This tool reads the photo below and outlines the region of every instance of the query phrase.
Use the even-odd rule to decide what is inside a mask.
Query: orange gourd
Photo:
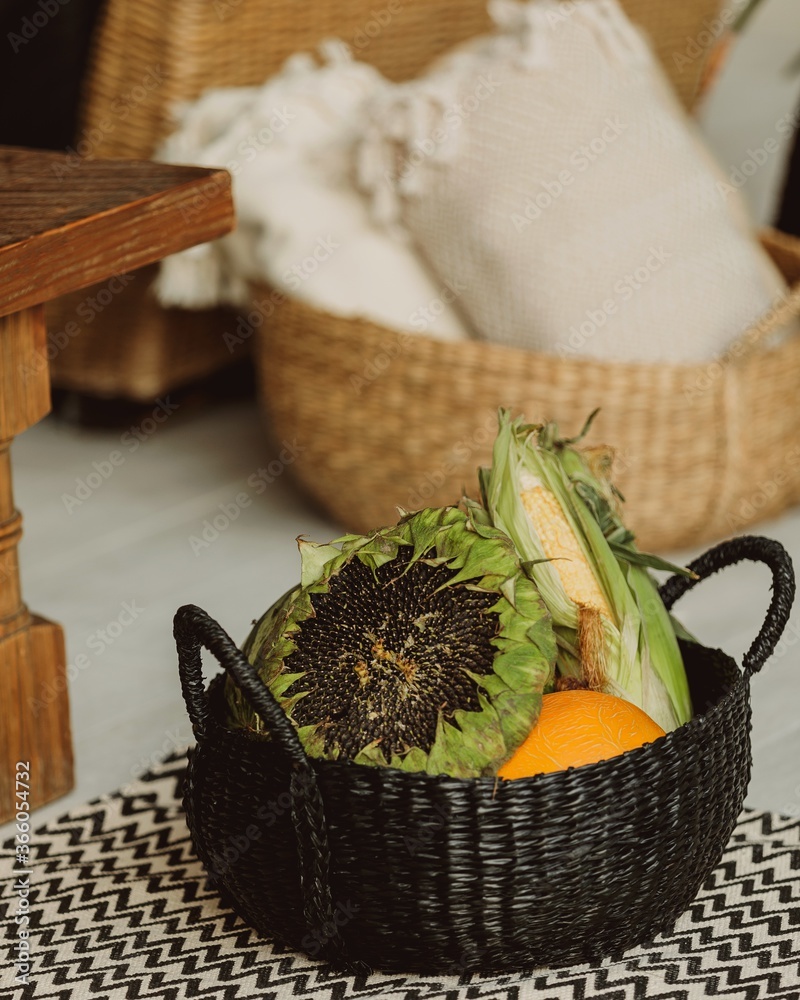
[[[665,735],[664,731],[642,710],[628,701],[598,691],[578,689],[545,694],[537,723],[525,741],[497,773],[503,778],[514,779],[576,767],[613,757]]]

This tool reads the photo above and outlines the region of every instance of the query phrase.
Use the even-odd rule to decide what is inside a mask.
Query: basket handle
[[[244,655],[221,626],[203,610],[193,605],[185,605],[178,610],[174,619],[174,634],[178,652],[179,672],[184,699],[195,736],[200,742],[205,737],[208,720],[208,705],[202,673],[201,648],[206,648],[219,662],[263,721],[271,737],[275,739],[295,765],[306,765],[308,760],[295,729],[264,682]]]
[[[264,722],[270,734],[293,763],[290,785],[293,824],[297,838],[306,927],[320,947],[320,954],[330,961],[341,962],[347,952],[335,920],[330,888],[330,852],[323,801],[314,770],[293,726],[264,682],[224,629],[201,608],[186,604],[176,612],[173,629],[177,647],[182,692],[194,734],[200,744],[207,733],[209,714],[208,701],[203,682],[201,652],[202,646],[212,653]]]
[[[698,583],[724,568],[745,560],[765,563],[771,570],[773,579],[771,600],[764,625],[743,659],[744,676],[746,680],[759,671],[774,650],[789,620],[795,594],[795,579],[792,561],[784,547],[776,541],[758,536],[743,536],[720,543],[689,564],[689,568],[697,575],[694,579],[675,575],[662,585],[660,593],[666,607],[670,609],[679,598]]]

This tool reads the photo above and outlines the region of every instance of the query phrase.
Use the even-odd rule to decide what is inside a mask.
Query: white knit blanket
[[[231,173],[238,228],[230,235],[165,259],[155,289],[164,305],[199,308],[220,304],[247,306],[251,281],[263,281],[284,292],[338,316],[361,317],[395,329],[422,332],[445,339],[462,340],[468,332],[450,304],[456,296],[447,283],[432,277],[409,243],[376,224],[354,178],[354,144],[361,130],[365,101],[389,90],[389,84],[373,67],[354,61],[343,43],[329,42],[321,47],[321,62],[309,55],[293,56],[280,73],[259,87],[213,89],[179,111],[179,126],[158,152],[160,160],[226,167]]]

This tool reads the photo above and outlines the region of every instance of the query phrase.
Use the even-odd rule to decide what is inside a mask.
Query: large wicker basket
[[[476,341],[452,343],[328,315],[295,300],[280,299],[272,323],[260,330],[255,353],[263,404],[276,438],[296,439],[302,456],[291,469],[319,504],[346,528],[363,532],[395,520],[397,505],[409,509],[455,502],[463,491],[477,496],[477,466],[489,464],[499,405],[522,413],[531,421],[555,419],[566,434],[577,433],[591,410],[601,408],[586,443],[609,443],[617,450],[617,481],[627,501],[626,517],[644,547],[664,550],[730,535],[800,499],[800,335],[772,345],[769,333],[800,312],[800,239],[768,231],[761,238],[793,289],[761,325],[747,332],[722,360],[703,366],[664,366],[599,362],[583,358],[565,359]]]
[[[335,36],[350,42],[357,57],[373,64],[392,80],[410,78],[449,46],[487,28],[486,0],[180,0],[108,0],[93,45],[74,160],[78,170],[81,157],[149,158],[173,126],[172,110],[178,102],[194,99],[209,87],[250,85],[262,82],[296,51],[313,50],[322,39]],[[79,330],[80,336],[69,336],[63,348],[53,347],[51,365],[54,384],[100,395],[147,399],[223,366],[243,352],[231,353],[223,342],[224,332],[236,326],[236,318],[221,312],[164,312],[150,294],[151,270],[116,294],[111,308],[88,315],[86,304],[104,290],[95,287],[51,305],[47,315],[51,331]],[[692,102],[714,32],[707,27],[722,0],[621,0],[633,20],[648,30],[666,69],[687,106]]]
[[[306,757],[295,730],[257,674],[223,630],[200,609],[187,605],[176,614],[175,627],[183,691],[198,746],[190,755],[184,802],[196,853],[240,915],[260,933],[336,963],[400,972],[503,971],[612,958],[670,928],[719,862],[740,812],[750,772],[750,679],[770,655],[788,620],[795,591],[790,560],[778,543],[750,537],[723,544],[692,565],[702,578],[745,558],[766,562],[773,574],[773,597],[765,626],[743,661],[743,673],[724,653],[688,643],[682,644],[695,710],[693,720],[655,742],[612,759],[566,771],[515,780],[459,779]],[[200,647],[210,649],[269,728],[270,739],[225,726],[224,673],[204,689]],[[668,606],[697,581],[671,580],[662,591]]]

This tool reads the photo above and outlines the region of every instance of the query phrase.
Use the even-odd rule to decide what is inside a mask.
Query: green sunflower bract
[[[278,601],[254,627],[243,649],[298,730],[300,740],[310,756],[459,777],[494,774],[526,738],[538,717],[543,691],[552,687],[555,641],[551,620],[533,583],[522,571],[513,545],[478,505],[466,501],[464,508],[428,509],[403,517],[397,525],[363,536],[347,535],[328,545],[301,542],[301,584]],[[265,729],[230,680],[226,688],[230,724],[265,734]]]

